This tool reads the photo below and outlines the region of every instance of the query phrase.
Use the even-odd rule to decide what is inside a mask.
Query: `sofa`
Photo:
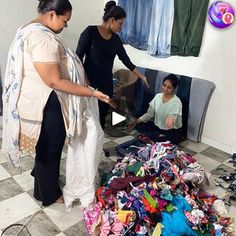
[[[179,79],[179,84],[176,90],[176,94],[181,100],[183,107],[182,113],[183,115],[183,136],[193,141],[197,142],[201,141],[201,139],[204,123],[209,102],[212,94],[215,88],[215,84],[213,82],[189,76],[175,74]],[[123,97],[125,97],[129,110],[134,116],[138,117],[142,115],[146,112],[150,102],[155,95],[157,93],[161,92],[161,87],[163,79],[170,73],[146,68],[137,68],[146,75],[150,88],[145,87],[142,81],[133,75],[133,73],[126,69],[121,69],[113,73],[114,79],[119,82],[117,87],[115,85],[113,98],[116,102]]]

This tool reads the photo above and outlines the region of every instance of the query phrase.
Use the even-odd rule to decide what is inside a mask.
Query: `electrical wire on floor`
[[[26,225],[42,210],[40,209],[27,219],[24,224],[17,223],[9,225],[7,228],[5,228],[1,234],[1,236],[4,236],[4,233],[6,233],[6,231],[15,226],[19,226],[17,227],[21,226],[21,228],[17,233],[15,236],[19,236],[19,234],[23,231],[21,230],[25,229],[29,236],[32,236],[29,231]]]

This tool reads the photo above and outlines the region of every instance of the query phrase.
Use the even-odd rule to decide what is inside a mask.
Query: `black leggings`
[[[159,128],[152,122],[148,122],[146,123],[141,123],[136,126],[136,128],[139,132],[144,134],[146,135],[155,142],[162,142],[169,141],[174,144],[179,144],[182,140],[182,128],[178,129],[175,129],[163,130]],[[165,136],[160,136],[158,135],[162,134]]]
[[[56,93],[52,91],[45,106],[44,111],[42,124],[41,131],[38,142],[36,146],[36,151],[35,164],[31,174],[34,176],[34,196],[37,200],[42,201],[42,206],[47,206],[55,202],[62,194],[61,190],[58,183],[61,155],[64,144],[66,133],[60,104],[57,97]]]
[[[105,128],[106,118],[107,115],[110,108],[108,104],[104,103],[105,102],[98,101],[99,107],[99,111],[100,123],[103,130]]]

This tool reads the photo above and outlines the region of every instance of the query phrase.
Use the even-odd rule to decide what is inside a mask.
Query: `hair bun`
[[[104,11],[106,12],[110,10],[112,7],[116,6],[116,2],[114,1],[108,1],[105,5]]]

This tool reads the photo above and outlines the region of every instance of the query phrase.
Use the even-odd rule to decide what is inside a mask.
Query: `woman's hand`
[[[174,126],[175,122],[175,118],[171,117],[167,117],[166,120],[166,126],[170,129],[172,129]]]
[[[146,76],[142,73],[136,68],[132,71],[138,78],[140,78],[142,80],[147,88],[151,88],[150,87],[147,80]]]
[[[135,127],[138,123],[138,119],[137,119],[132,122],[128,124],[127,131],[129,132],[135,128]]]
[[[117,107],[116,103],[111,99],[110,98],[108,104],[115,110]]]
[[[92,97],[95,97],[101,101],[107,103],[109,103],[110,99],[109,96],[97,90],[94,90],[93,93]]]
[[[150,87],[147,80],[146,76],[142,76],[144,77],[141,77],[142,81],[143,81],[145,86],[148,88],[150,88]]]

